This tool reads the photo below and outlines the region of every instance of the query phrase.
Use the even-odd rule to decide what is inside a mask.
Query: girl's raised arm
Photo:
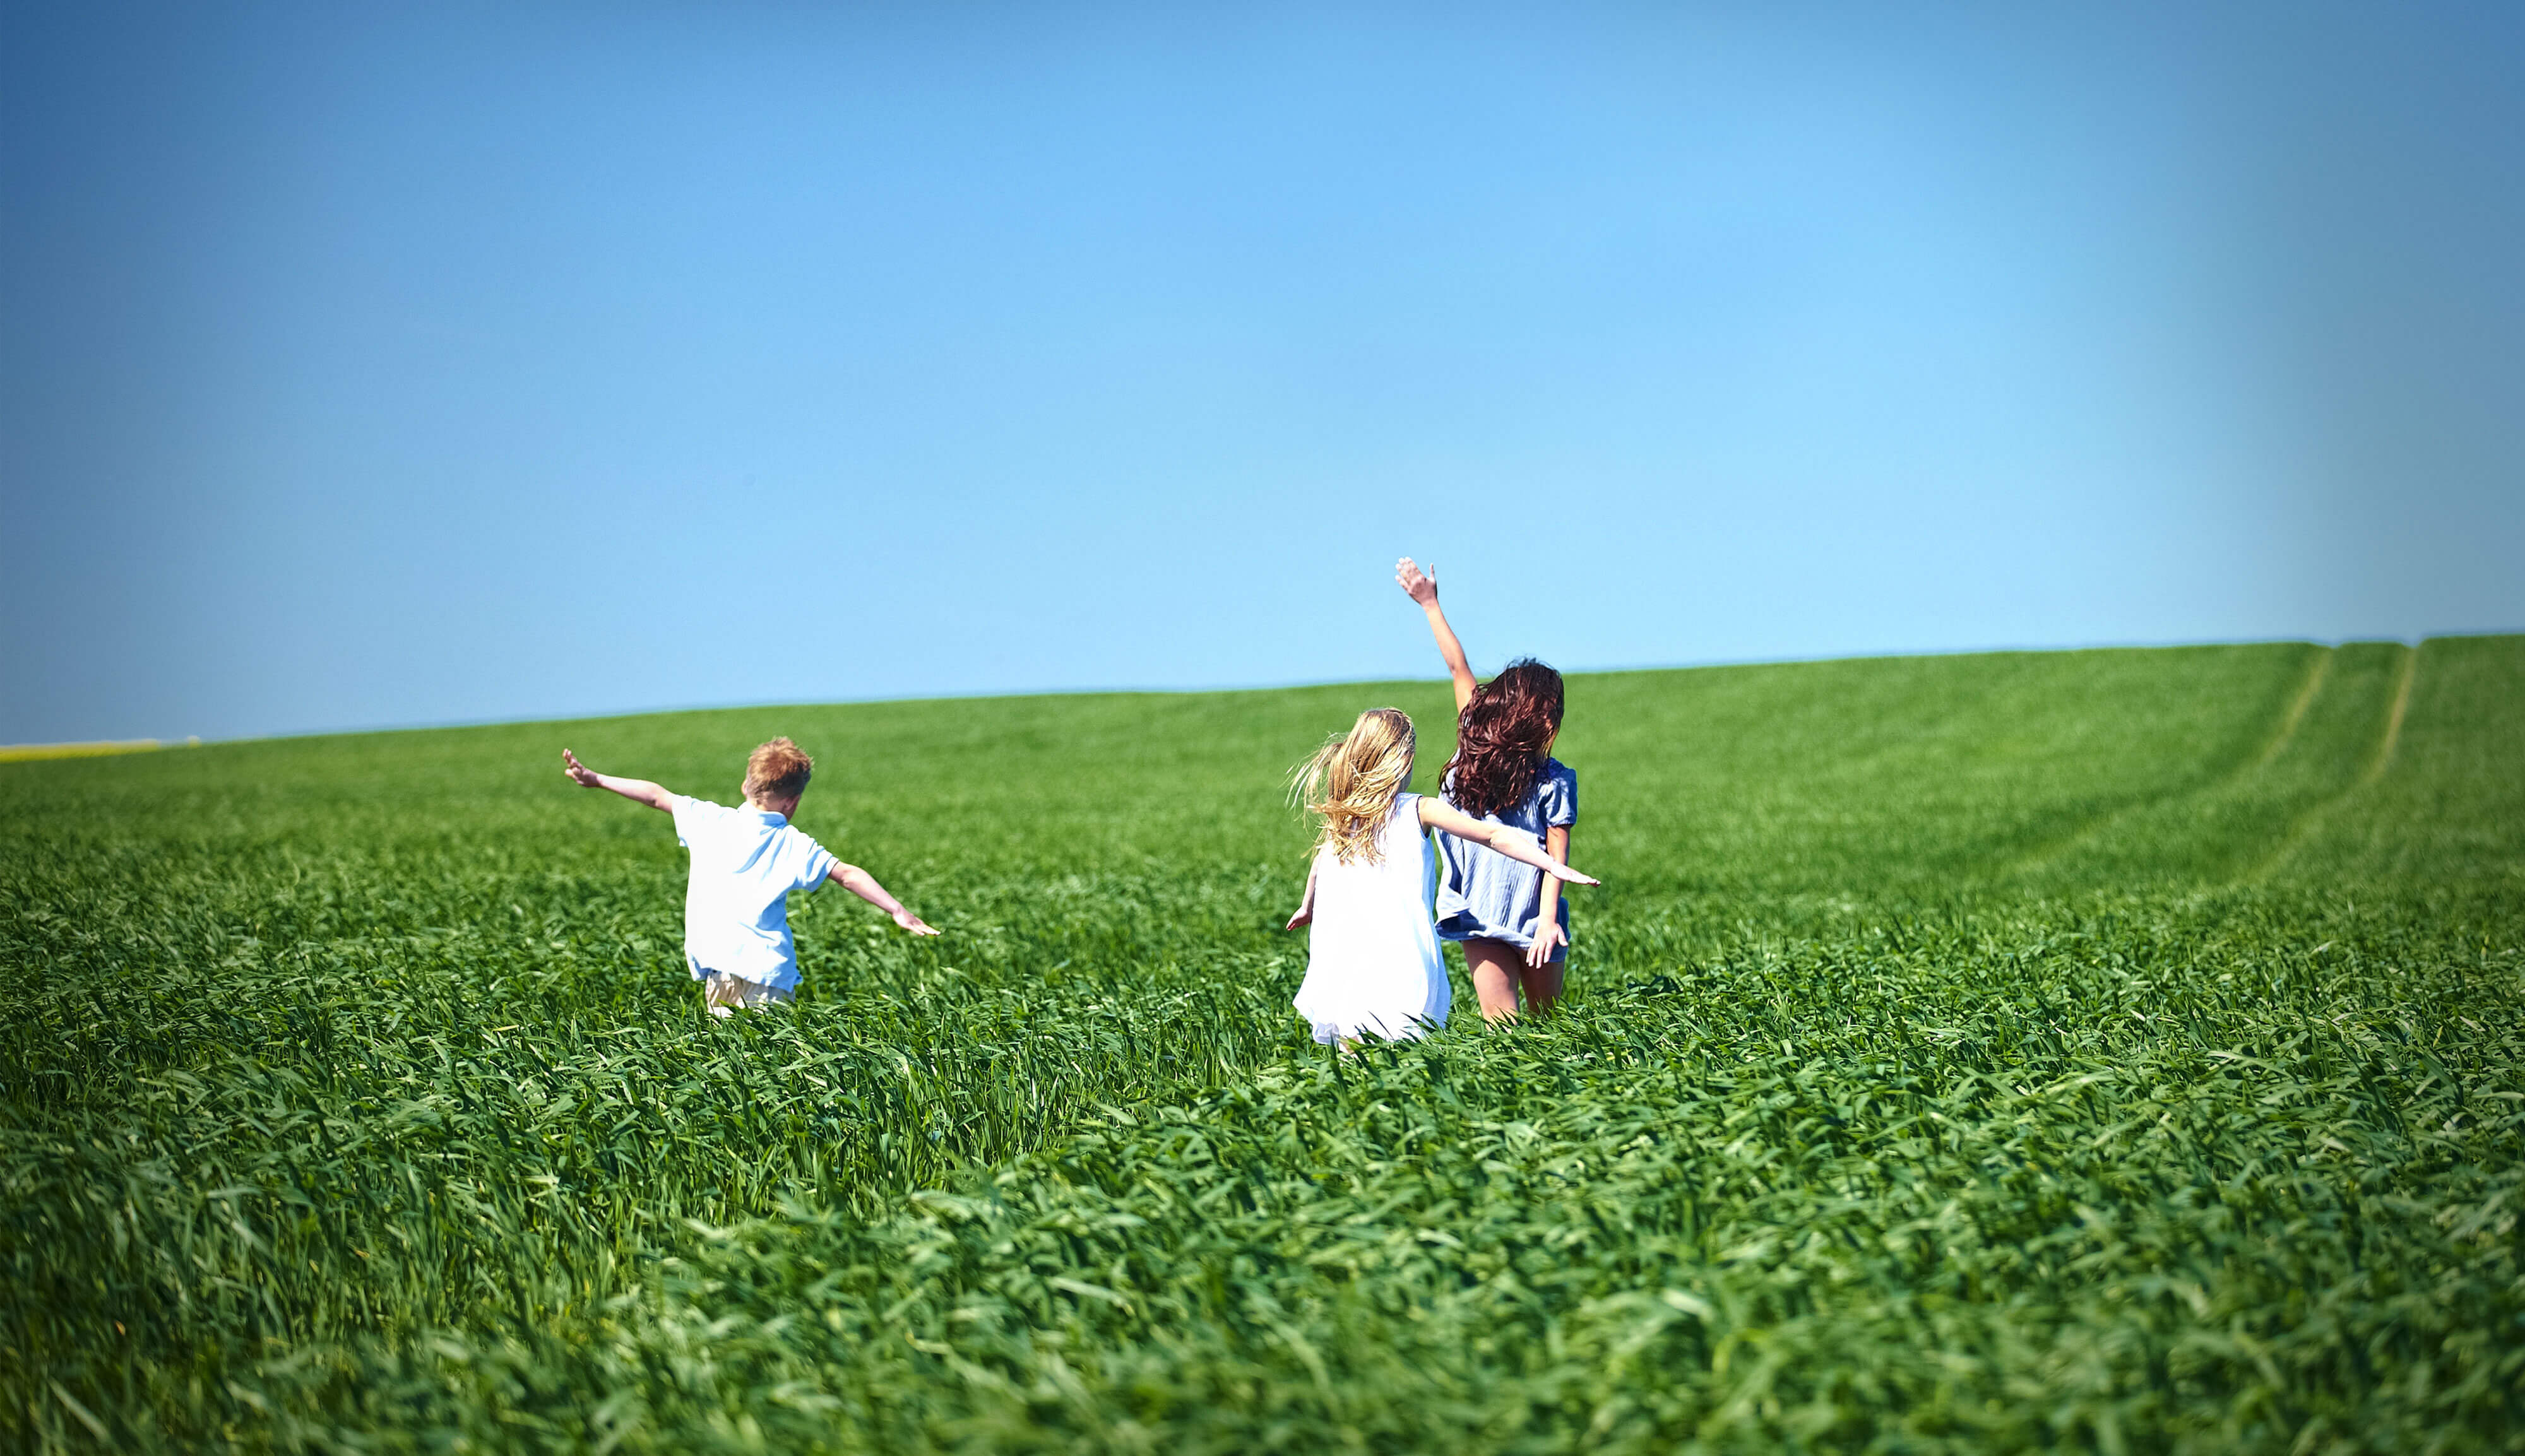
[[[1476,820],[1427,795],[1417,799],[1419,821],[1424,828],[1434,829],[1483,845],[1505,855],[1541,869],[1557,879],[1579,885],[1597,885],[1602,882],[1552,859],[1533,835],[1512,827]]]
[[[1396,580],[1424,610],[1436,643],[1449,669],[1460,714],[1472,699],[1478,684],[1464,652],[1447,620],[1439,604],[1437,586],[1433,576],[1424,572],[1410,557],[1398,560]]]

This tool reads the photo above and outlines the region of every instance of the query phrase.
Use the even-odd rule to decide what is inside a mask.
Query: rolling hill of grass
[[[1449,747],[1443,684],[786,707],[243,744],[0,767],[0,1424],[18,1448],[1088,1450],[2520,1450],[2525,1440],[2525,637],[1842,661],[1574,677],[1560,754],[1581,776],[1575,950],[1563,1015],[1490,1031],[1462,987],[1447,1033],[1345,1060],[1309,1045],[1289,1007],[1306,949],[1278,929],[1302,884],[1306,831],[1279,794],[1287,767],[1364,705],[1401,705],[1422,725],[1424,788]],[[558,752],[732,802],[745,750],[779,732],[820,760],[799,822],[948,934],[916,944],[838,892],[793,900],[805,981],[796,1009],[710,1022],[677,954],[683,859],[664,817],[564,782]]]

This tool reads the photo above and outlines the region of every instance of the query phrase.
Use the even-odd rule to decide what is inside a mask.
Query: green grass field
[[[1332,1451],[2520,1451],[2525,1425],[2525,637],[1848,661],[1575,677],[1560,753],[1581,775],[1576,940],[1564,1015],[1486,1031],[1463,985],[1443,1035],[1344,1059],[1308,1044],[1289,1006],[1306,947],[1277,929],[1301,887],[1306,830],[1279,799],[1286,768],[1364,705],[1400,704],[1422,724],[1424,786],[1448,749],[1443,684],[800,707],[227,745],[112,758],[0,764],[0,1428],[14,1448]],[[799,822],[948,933],[916,945],[839,891],[793,901],[805,978],[797,1008],[714,1024],[679,965],[681,856],[666,817],[565,783],[558,752],[729,801],[747,748],[791,733],[821,760]]]

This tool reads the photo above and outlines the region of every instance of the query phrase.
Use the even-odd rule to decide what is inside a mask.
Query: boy
[[[690,851],[685,939],[688,968],[705,986],[706,1003],[716,1017],[791,998],[799,975],[786,910],[787,892],[814,891],[828,879],[887,912],[897,925],[916,936],[938,935],[862,869],[836,860],[824,848],[788,823],[812,776],[813,760],[789,739],[781,736],[762,745],[750,755],[742,788],[744,807],[735,809],[672,793],[652,782],[597,774],[564,750],[566,775],[584,788],[601,788],[672,815],[679,842]]]

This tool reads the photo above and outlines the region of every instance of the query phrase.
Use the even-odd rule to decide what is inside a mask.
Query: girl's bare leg
[[[1520,952],[1516,965],[1523,987],[1527,1009],[1538,1017],[1549,1014],[1561,994],[1564,987],[1565,959],[1550,962],[1540,967],[1526,965]]]
[[[1524,965],[1524,949],[1504,941],[1484,938],[1462,941],[1467,966],[1485,1020],[1492,1023],[1514,1019],[1518,1013],[1518,988],[1523,977],[1533,973]],[[1557,967],[1554,995],[1558,994]]]

